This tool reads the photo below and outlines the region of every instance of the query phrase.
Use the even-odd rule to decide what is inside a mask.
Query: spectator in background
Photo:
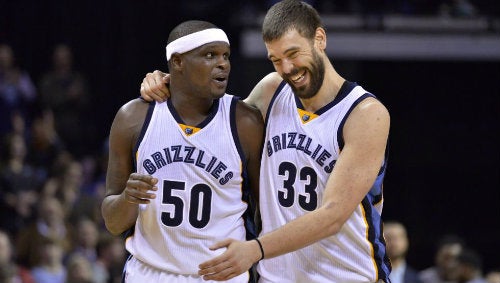
[[[56,130],[62,140],[70,151],[78,158],[88,153],[89,149],[89,136],[89,126],[93,123],[87,123],[89,117],[85,117],[88,113],[90,100],[88,83],[84,75],[74,69],[72,49],[68,45],[60,44],[54,47],[52,59],[52,69],[44,74],[39,84],[40,96],[43,109],[50,109],[54,114]]]
[[[95,283],[94,278],[92,266],[91,262],[84,256],[80,254],[74,254],[70,256],[70,257],[67,263],[67,274],[66,283]]]
[[[41,245],[49,240],[57,243],[62,248],[64,253],[68,253],[71,244],[70,229],[69,225],[65,221],[66,216],[59,200],[53,197],[44,197],[39,201],[37,219],[29,225],[23,228],[20,232],[16,243],[20,262],[24,265],[30,268],[36,265],[39,265],[41,260],[39,250],[38,250]]]
[[[82,256],[92,264],[94,264],[97,260],[97,245],[99,237],[99,232],[97,227],[95,223],[91,220],[85,217],[83,217],[77,221],[76,228],[74,231],[74,238],[72,250],[69,256],[78,255]]]
[[[127,254],[124,245],[123,240],[119,237],[114,237],[107,233],[102,233],[97,245],[97,254],[98,258],[93,268],[94,272],[95,283],[122,283],[122,273]]]
[[[29,270],[17,264],[14,259],[13,250],[13,245],[9,236],[5,231],[0,230],[0,282],[5,283],[33,283],[34,281]]]
[[[83,180],[83,169],[81,163],[73,158],[72,154],[69,153],[58,156],[60,157],[56,163],[55,175],[49,178],[42,190],[42,194],[45,196],[55,197],[60,200],[65,214],[72,222],[76,222],[78,215],[74,215],[74,209],[77,205],[78,200],[80,196]]]
[[[104,228],[104,222],[101,213],[100,205],[105,196],[105,185],[108,155],[108,140],[104,140],[101,151],[92,158],[92,169],[88,166],[84,166],[86,174],[84,176],[85,182],[82,187],[79,198],[73,209],[71,217],[73,219],[80,216],[86,216],[95,222],[98,227]],[[83,162],[83,164],[89,164],[89,162]]]
[[[391,261],[392,270],[389,276],[391,283],[422,283],[418,276],[418,272],[406,263],[406,257],[409,246],[409,240],[405,226],[401,223],[396,221],[388,221],[384,223],[384,235],[386,242],[387,253]]]
[[[482,271],[482,260],[479,254],[475,251],[469,248],[465,248],[467,249],[462,249],[461,253],[457,256],[459,274],[458,277],[458,283],[487,283],[483,276]]]
[[[458,276],[458,264],[457,257],[461,252],[465,244],[462,238],[455,235],[446,235],[441,238],[438,244],[435,256],[435,265],[420,272],[419,276],[423,283],[450,283],[457,282]]]
[[[44,180],[48,178],[58,157],[63,152],[64,148],[55,129],[55,125],[53,113],[49,110],[45,111],[37,111],[34,115],[33,122],[31,126],[27,145],[28,149],[27,162],[33,166],[40,173]]]
[[[10,45],[4,44],[0,44],[0,130],[0,137],[11,131],[13,127],[13,114],[19,114],[24,117],[28,123],[31,119],[29,116],[30,111],[33,106],[37,96],[36,89],[28,73],[20,68],[16,63],[14,53]]]
[[[64,247],[61,244],[61,242],[51,238],[46,238],[36,247],[36,251],[40,259],[37,264],[33,267],[31,271],[36,283],[66,283],[66,278],[67,272],[66,268],[63,263],[63,258],[65,251]]]
[[[2,216],[0,222],[0,228],[7,230],[11,235],[16,236],[20,229],[24,227],[33,217],[32,209],[36,201],[42,181],[35,170],[25,162],[25,157],[27,152],[24,137],[18,134],[6,135],[6,143],[3,149],[7,150],[7,157],[5,166],[1,167],[0,176],[0,212]]]

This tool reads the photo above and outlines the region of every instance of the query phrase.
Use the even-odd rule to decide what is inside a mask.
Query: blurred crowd
[[[466,241],[458,235],[454,234],[450,234],[444,235],[437,239],[434,254],[434,261],[429,263],[427,268],[420,270],[415,269],[407,260],[408,253],[418,253],[418,251],[410,248],[410,238],[406,225],[401,222],[393,220],[386,220],[384,223],[384,236],[386,240],[387,248],[387,253],[391,261],[392,267],[392,271],[390,275],[391,283],[500,283],[500,267],[484,270],[483,260],[480,254],[472,247],[467,245]]]
[[[0,139],[1,143],[0,170],[0,283],[32,282],[63,283],[98,283],[121,282],[121,274],[126,255],[122,238],[111,236],[105,229],[100,212],[100,204],[105,192],[105,175],[107,156],[107,140],[99,141],[102,149],[94,150],[89,147],[96,135],[85,116],[92,115],[89,105],[89,86],[85,76],[74,69],[72,51],[69,46],[62,44],[54,47],[51,67],[37,82],[33,81],[28,71],[22,69],[16,62],[14,50],[7,44],[0,44]]]

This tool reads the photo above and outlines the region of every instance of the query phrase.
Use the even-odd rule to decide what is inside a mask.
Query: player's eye
[[[296,51],[294,52],[292,52],[289,56],[289,58],[294,59],[297,57],[299,53]]]
[[[273,59],[271,60],[274,65],[277,65],[281,63],[281,60],[279,59]]]

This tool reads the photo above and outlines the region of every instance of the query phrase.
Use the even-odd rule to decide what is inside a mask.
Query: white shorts
[[[185,275],[172,273],[152,267],[139,260],[132,256],[125,264],[124,277],[124,283],[155,283],[164,282],[187,283],[196,283],[217,282],[215,281],[206,281],[201,277],[197,275]],[[227,281],[216,281],[218,282],[241,283],[249,283],[249,271],[242,274]]]

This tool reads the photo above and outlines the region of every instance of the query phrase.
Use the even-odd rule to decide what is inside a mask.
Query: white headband
[[[203,45],[211,42],[220,41],[230,44],[226,34],[223,30],[216,28],[211,28],[196,32],[179,38],[169,43],[166,47],[166,56],[167,60],[170,60],[172,53],[179,53],[181,54],[190,51]]]

